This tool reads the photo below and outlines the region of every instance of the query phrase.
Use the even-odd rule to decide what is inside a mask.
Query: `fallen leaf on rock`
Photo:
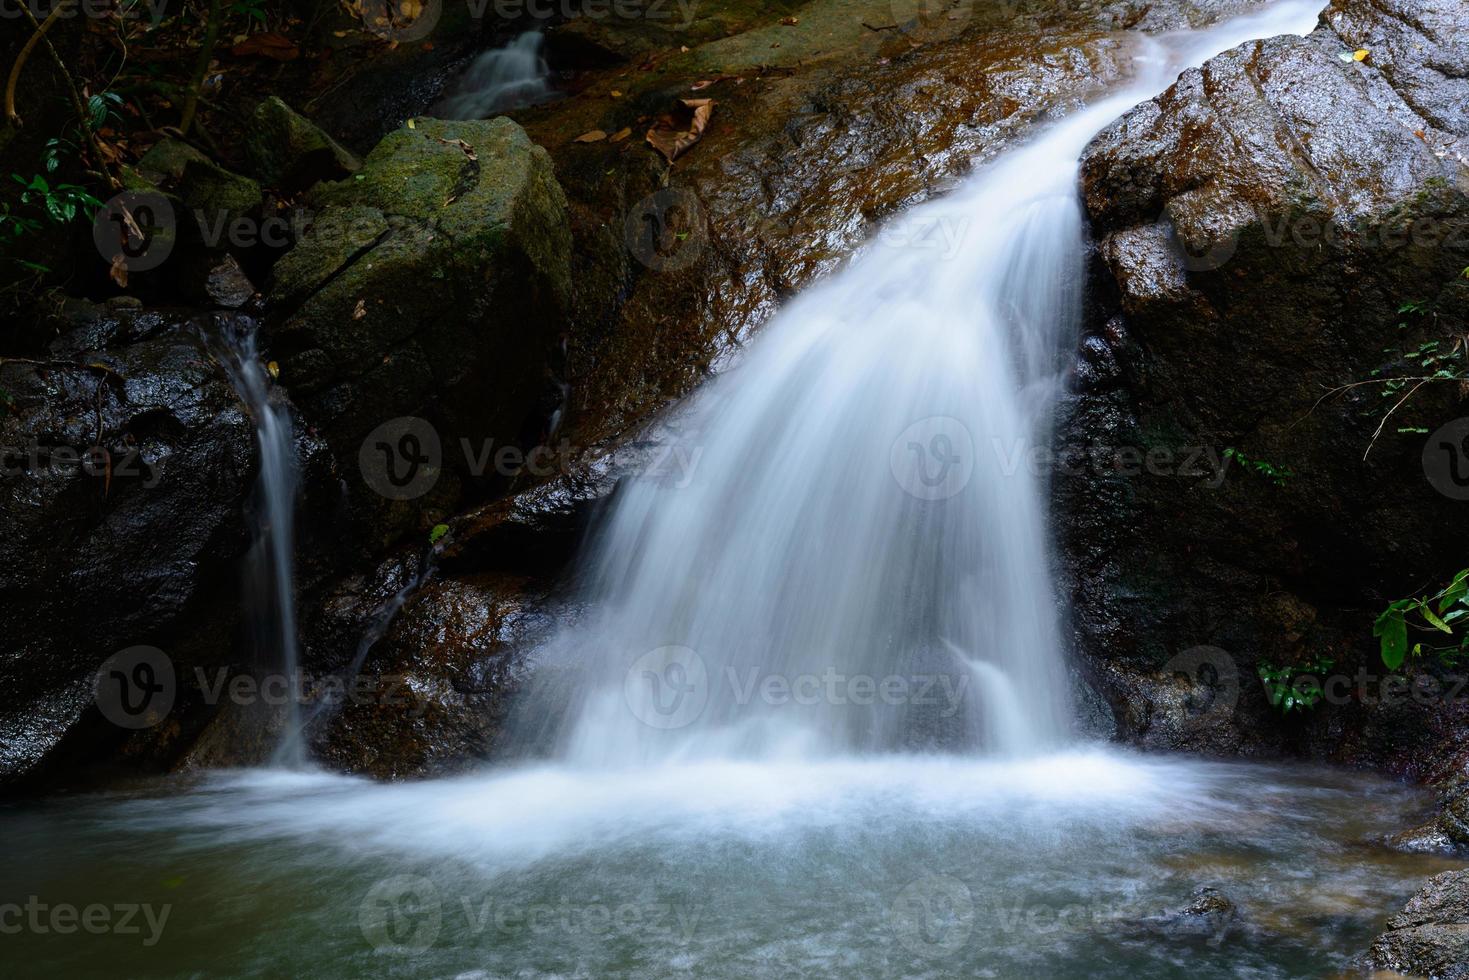
[[[354,307],[352,315],[354,320],[360,320],[366,316],[365,299],[359,299]]]
[[[780,23],[785,26],[795,26],[799,24],[799,18],[794,16],[789,16],[781,19]]]
[[[252,35],[242,42],[233,46],[232,53],[237,57],[260,57],[284,62],[293,61],[300,57],[300,51],[291,40],[275,31]]]
[[[278,379],[279,377],[280,370],[278,362],[271,360],[266,365],[267,372],[272,379]]]
[[[618,98],[622,97],[623,93],[622,91],[613,89],[615,90],[611,90],[610,95],[613,98]]]
[[[592,130],[577,137],[572,141],[578,143],[590,143],[599,142],[607,139],[607,134],[601,130]]]
[[[671,163],[700,140],[708,125],[715,103],[713,99],[681,99],[679,108],[661,118],[646,133],[645,140]]]
[[[609,141],[616,143],[624,141],[631,135],[632,131],[630,127],[620,130],[611,136]]]
[[[1363,48],[1356,50],[1353,54],[1353,61],[1362,62],[1368,57],[1370,53],[1368,49]]]

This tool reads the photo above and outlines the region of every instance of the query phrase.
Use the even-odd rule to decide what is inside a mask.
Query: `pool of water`
[[[1319,768],[1146,757],[1096,748],[1017,762],[923,756],[860,757],[819,762],[708,762],[624,771],[545,766],[495,770],[457,779],[385,786],[317,772],[251,771],[163,781],[119,793],[52,800],[0,808],[6,859],[0,874],[0,917],[8,974],[57,974],[504,977],[1321,977],[1343,972],[1428,874],[1462,865],[1437,857],[1396,853],[1378,843],[1426,813],[1425,792],[1366,775]],[[1159,922],[1209,885],[1239,906],[1233,924],[1184,931]]]

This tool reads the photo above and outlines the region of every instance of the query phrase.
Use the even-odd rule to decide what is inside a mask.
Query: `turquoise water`
[[[10,975],[531,977],[1314,977],[1343,971],[1426,875],[1457,865],[1440,858],[1397,854],[1376,842],[1420,819],[1428,802],[1421,791],[1364,775],[1314,768],[1206,762],[1088,750],[1017,763],[892,755],[811,763],[709,763],[616,773],[541,766],[417,784],[380,785],[330,775],[246,772],[153,783],[122,794],[61,799],[0,809],[7,856],[0,897],[22,907],[0,915],[7,966]],[[1238,924],[1184,937],[1149,920],[1184,905],[1201,886],[1215,886],[1240,908]],[[57,906],[103,906],[113,927],[136,905],[125,930],[58,932],[50,915]]]

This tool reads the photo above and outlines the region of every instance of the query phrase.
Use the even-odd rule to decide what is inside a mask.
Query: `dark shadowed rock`
[[[340,183],[322,185],[311,196],[315,221],[300,242],[276,266],[269,297],[274,312],[273,345],[285,384],[310,422],[318,427],[340,461],[354,467],[367,434],[401,416],[422,416],[434,426],[444,466],[456,479],[472,476],[464,442],[478,455],[487,448],[533,444],[547,427],[560,395],[553,380],[570,290],[565,202],[545,151],[533,145],[515,123],[502,119],[467,122],[420,120],[387,136],[367,158],[360,174]],[[359,479],[348,481],[375,520],[374,533],[388,541],[418,520],[416,504],[392,510]],[[479,482],[495,485],[493,470]]]
[[[318,181],[340,179],[358,171],[362,165],[358,159],[323,131],[276,96],[270,96],[260,102],[251,116],[245,151],[256,176],[269,186],[291,193],[306,189]]]
[[[251,423],[225,376],[188,327],[166,317],[142,314],[92,318],[87,327],[53,345],[51,361],[6,361],[0,371],[6,401],[0,427],[6,462],[0,478],[0,632],[5,638],[0,660],[0,785],[35,776],[59,753],[75,766],[103,762],[130,733],[109,723],[92,704],[92,676],[107,658],[122,649],[146,643],[164,650],[182,668],[194,658],[227,657],[227,644],[198,648],[197,635],[230,620],[217,603],[234,582],[234,562],[248,544],[241,510],[252,481],[253,439]],[[166,742],[179,726],[166,724],[134,742]],[[167,757],[167,747],[146,754]]]

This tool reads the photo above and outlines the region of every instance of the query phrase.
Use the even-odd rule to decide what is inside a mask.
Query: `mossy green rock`
[[[250,130],[245,149],[254,173],[267,185],[291,191],[307,188],[318,181],[343,177],[359,170],[362,165],[358,159],[307,118],[298,113],[278,97],[270,96],[258,104],[250,119]]]
[[[198,149],[179,139],[165,138],[149,149],[138,161],[137,170],[146,181],[152,184],[173,184],[181,178],[187,165],[191,163],[209,163],[209,157]]]
[[[384,137],[355,177],[321,186],[307,199],[313,220],[300,241],[276,266],[270,297],[276,312],[273,343],[282,382],[292,391],[305,417],[322,431],[341,462],[355,461],[365,435],[390,419],[421,415],[433,424],[443,447],[445,467],[470,477],[460,446],[536,442],[560,398],[553,377],[571,291],[569,264],[571,242],[566,201],[547,154],[509,119],[457,122],[421,119]],[[399,509],[375,527],[388,536],[413,516]],[[365,501],[376,503],[359,479]]]
[[[207,243],[226,244],[230,225],[245,217],[258,213],[263,203],[262,191],[256,181],[228,171],[208,159],[187,161],[177,182],[177,193],[192,213]]]

